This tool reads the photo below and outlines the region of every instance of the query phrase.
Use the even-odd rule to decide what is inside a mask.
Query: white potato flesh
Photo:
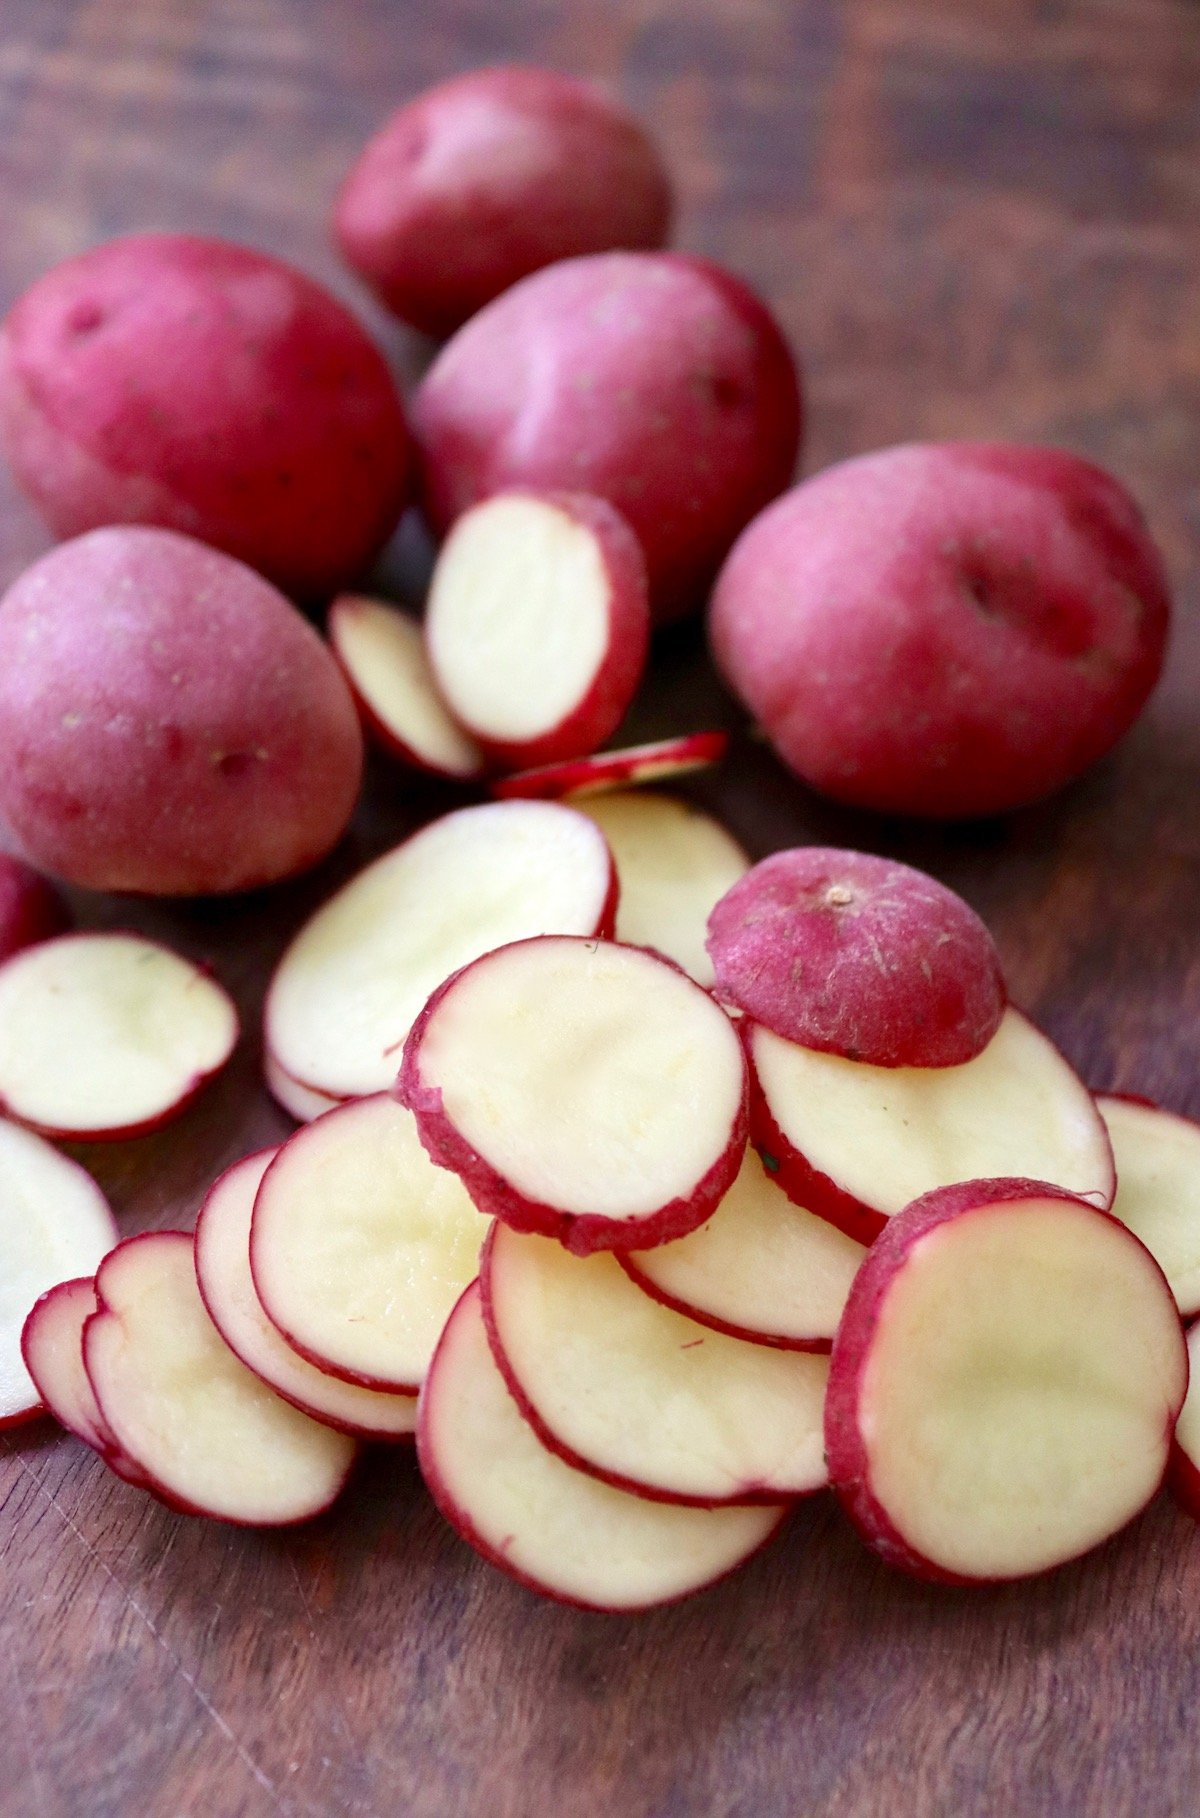
[[[0,966],[0,1099],[15,1117],[58,1134],[84,1136],[144,1128],[161,1122],[228,1059],[237,1039],[237,1014],[226,992],[194,964],[160,945],[133,934],[70,934],[22,950]]]
[[[569,1213],[621,1220],[646,1217],[692,1192],[728,1150],[740,1112],[744,1086],[743,1060],[736,1032],[721,1008],[689,978],[651,954],[612,943],[550,939],[510,946],[469,968],[440,1001],[423,1030],[418,1060],[421,1084],[441,1090],[443,1113],[462,1138],[523,1198]]]
[[[270,987],[266,1009],[267,1045],[282,1071],[326,1096],[345,1097],[383,1091],[394,1082],[405,1037],[430,994],[450,973],[498,945],[541,933],[592,934],[601,926],[612,884],[611,858],[599,830],[584,816],[560,803],[490,803],[444,816],[358,874],[315,914],[286,951]]]
[[[1156,1108],[1105,1095],[1096,1100],[1112,1141],[1118,1184],[1112,1210],[1146,1245],[1163,1269],[1184,1317],[1200,1314],[1200,1128],[1195,1123]]]
[[[501,1349],[515,1381],[549,1433],[589,1468],[665,1495],[702,1502],[734,1501],[750,1495],[796,1496],[826,1484],[822,1411],[830,1361],[822,1355],[772,1348],[715,1332],[658,1303],[638,1288],[611,1254],[574,1257],[552,1240],[495,1227],[485,1284]]]
[[[264,1080],[268,1090],[277,1103],[298,1123],[307,1123],[347,1101],[317,1091],[291,1078],[268,1051],[263,1058]]]
[[[22,1358],[20,1340],[26,1318],[37,1299],[49,1289],[74,1277],[91,1276],[118,1239],[114,1218],[102,1191],[85,1171],[38,1136],[4,1119],[0,1119],[0,1422],[38,1407],[41,1399]]]
[[[476,1286],[466,1293],[450,1319],[422,1398],[420,1456],[430,1490],[452,1524],[490,1560],[545,1593],[599,1609],[632,1610],[677,1598],[719,1578],[758,1549],[779,1524],[783,1512],[777,1505],[699,1509],[651,1501],[605,1484],[577,1470],[544,1448],[519,1411],[491,1357]]]
[[[93,1282],[86,1278],[64,1281],[35,1305],[24,1327],[23,1354],[45,1409],[66,1429],[98,1450],[112,1443],[83,1364],[82,1337],[84,1323],[98,1308]]]
[[[452,711],[476,736],[507,742],[532,740],[556,728],[587,696],[607,656],[611,625],[611,583],[596,534],[560,507],[532,497],[504,496],[480,504],[460,518],[443,546],[433,574],[424,625],[433,672]]]
[[[447,1314],[477,1272],[479,1251],[487,1226],[456,1175],[434,1165],[421,1145],[412,1113],[387,1096],[361,1100],[331,1113],[290,1138],[265,1174],[255,1202],[250,1250],[256,1291],[270,1318],[288,1339],[329,1369],[382,1386],[415,1392],[424,1376]]]
[[[356,1453],[355,1441],[290,1406],[246,1367],[224,1341],[205,1308],[196,1281],[191,1237],[167,1232],[132,1241],[117,1252],[97,1284],[103,1308],[85,1327],[83,1355],[102,1416],[124,1452],[142,1469],[156,1488],[203,1514],[252,1525],[274,1525],[303,1519],[327,1507],[341,1489]]]
[[[1043,1199],[1002,1203],[974,1210],[918,1240],[886,1291],[859,1388],[859,1424],[866,1444],[868,1485],[907,1544],[937,1567],[972,1577],[1004,1579],[1038,1571],[1083,1552],[1123,1526],[1155,1493],[1165,1469],[1174,1416],[1186,1387],[1186,1363],[1177,1314],[1160,1273],[1117,1223],[1070,1202]]]
[[[596,823],[607,840],[616,863],[620,887],[616,929],[617,939],[666,953],[707,988],[714,984],[714,968],[704,946],[708,917],[718,901],[750,867],[749,857],[719,822],[683,799],[648,790],[618,790],[591,798],[580,808]]]
[[[822,1218],[793,1204],[773,1180],[756,1153],[750,1149],[732,1187],[708,1222],[679,1239],[629,1256],[636,1275],[703,1320],[706,1316],[742,1330],[791,1343],[831,1343],[854,1278],[867,1250]]]
[[[1191,1372],[1189,1386],[1175,1429],[1175,1439],[1187,1459],[1196,1470],[1200,1472],[1200,1324],[1194,1324],[1186,1335]]]
[[[357,596],[342,596],[332,606],[328,627],[331,644],[358,696],[388,736],[417,762],[437,773],[462,780],[480,776],[485,765],[480,750],[447,710],[429,664],[422,628],[411,616],[378,600]]]
[[[1114,1188],[1110,1147],[1092,1097],[1058,1050],[1021,1013],[1009,1008],[989,1045],[969,1063],[938,1069],[877,1067],[800,1047],[756,1025],[750,1038],[752,1064],[775,1124],[809,1164],[866,1205],[890,1217],[928,1190],[962,1181],[1005,1177],[1028,1178],[1063,1187],[1106,1208]]]
[[[250,1266],[250,1232],[255,1199],[262,1177],[277,1151],[265,1151],[233,1165],[212,1188],[201,1211],[195,1230],[195,1265],[201,1291],[211,1317],[229,1346],[258,1377],[316,1418],[366,1435],[390,1439],[416,1431],[416,1397],[376,1391],[327,1374],[294,1350],[268,1318],[258,1296]]]

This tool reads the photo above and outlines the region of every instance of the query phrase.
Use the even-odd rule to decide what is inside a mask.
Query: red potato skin
[[[731,1186],[741,1164],[748,1136],[748,1064],[745,1069],[742,1101],[726,1148],[689,1192],[637,1219],[615,1220],[601,1215],[572,1213],[525,1197],[470,1145],[445,1114],[441,1089],[425,1084],[420,1073],[420,1049],[425,1030],[449,992],[479,959],[457,970],[435,990],[415,1022],[406,1041],[393,1096],[414,1113],[422,1146],[436,1165],[457,1173],[479,1210],[518,1231],[553,1237],[574,1255],[585,1256],[601,1250],[646,1248],[684,1235],[706,1221]],[[651,957],[687,978],[682,966],[654,951]],[[557,940],[584,940],[588,937],[553,936]]]
[[[728,685],[760,723],[782,761],[810,786],[839,802],[884,812],[951,820],[1006,812],[1050,794],[1095,763],[1131,725],[1153,688],[1162,664],[1170,611],[1165,571],[1135,503],[1109,474],[1061,450],[1001,443],[943,443],[896,447],[839,464],[797,487],[760,516],[741,536],[718,578],[709,619],[713,656]]]
[[[327,631],[331,646],[366,732],[380,749],[410,768],[455,784],[469,786],[484,775],[484,768],[471,772],[447,770],[432,763],[397,734],[395,727],[380,717],[358,686],[349,664],[344,658],[339,645],[338,621],[353,612],[358,595],[341,595],[332,602],[327,621]]]
[[[923,1196],[892,1218],[857,1273],[834,1341],[825,1408],[826,1457],[832,1486],[847,1514],[866,1544],[889,1564],[927,1582],[964,1586],[1004,1581],[953,1573],[928,1560],[908,1544],[870,1488],[868,1454],[857,1414],[873,1336],[881,1318],[888,1292],[911,1252],[928,1235],[944,1225],[987,1206],[1033,1198],[1059,1200],[1085,1208],[1093,1217],[1106,1219],[1145,1250],[1118,1218],[1051,1184],[1021,1179],[999,1179],[955,1184]],[[1144,1253],[1161,1276],[1161,1272],[1148,1250]],[[1171,1294],[1163,1275],[1164,1294]]]
[[[0,963],[25,947],[67,931],[74,925],[71,911],[62,896],[46,878],[15,856],[0,852]]]
[[[0,602],[0,809],[35,864],[84,887],[154,895],[207,895],[246,890],[294,875],[317,863],[341,837],[357,798],[363,762],[362,734],[352,698],[332,656],[314,630],[269,583],[229,557],[168,530],[114,526],[59,546],[26,570]]]
[[[850,1194],[831,1177],[816,1168],[793,1145],[775,1120],[756,1074],[753,1056],[754,1022],[744,1017],[738,1027],[748,1056],[750,1083],[749,1110],[751,1142],[765,1157],[773,1177],[789,1198],[796,1204],[827,1220],[847,1235],[869,1247],[893,1219]],[[1111,1143],[1100,1119],[1109,1161],[1109,1175],[1106,1189],[1110,1205],[1116,1189],[1116,1175]],[[1070,1198],[1076,1197],[1056,1188],[1054,1193]]]
[[[235,1003],[209,970],[205,968],[207,979],[225,998],[231,1014],[231,1035],[227,1051],[214,1066],[194,1077],[173,1104],[156,1117],[143,1122],[117,1127],[94,1129],[64,1128],[37,1122],[23,1115],[0,1096],[0,1112],[39,1134],[53,1140],[107,1142],[124,1141],[154,1132],[176,1120],[228,1063],[240,1038],[240,1020]],[[81,930],[56,938],[74,942],[98,938],[103,939],[116,932],[125,932],[142,942],[145,938],[133,930]]]
[[[578,1454],[550,1429],[515,1375],[503,1344],[495,1311],[494,1256],[498,1221],[494,1222],[481,1250],[479,1284],[485,1326],[493,1358],[518,1408],[545,1448],[564,1462],[588,1476],[649,1501],[700,1508],[770,1505],[784,1499],[789,1502],[804,1500],[820,1491],[782,1492],[778,1489],[746,1485],[736,1494],[726,1497],[699,1497],[665,1489],[604,1468]]]
[[[326,1503],[308,1510],[290,1520],[264,1524],[213,1512],[179,1497],[127,1453],[121,1452],[119,1463],[106,1458],[114,1472],[135,1487],[143,1489],[172,1513],[220,1521],[223,1525],[256,1529],[294,1527],[325,1513],[341,1495],[357,1461],[357,1455],[353,1456],[346,1474]],[[108,1420],[89,1353],[94,1348],[88,1341],[103,1319],[121,1318],[106,1298],[104,1276],[124,1266],[125,1252],[133,1245],[165,1242],[185,1242],[194,1255],[192,1234],[178,1231],[152,1231],[140,1233],[125,1239],[103,1260],[95,1282],[99,1310],[85,1322],[83,1334],[84,1363],[102,1418]]]
[[[93,1280],[89,1277],[71,1279],[58,1284],[41,1295],[25,1319],[20,1340],[22,1359],[40,1392],[44,1386],[38,1379],[36,1350],[34,1340],[38,1326],[46,1317],[52,1317],[59,1302],[66,1296],[73,1296],[82,1289],[92,1296]],[[49,1413],[70,1433],[106,1459],[109,1453],[118,1451],[115,1439],[109,1430],[84,1415],[70,1420],[63,1408],[52,1410],[44,1399],[36,1411]],[[15,1424],[11,1420],[4,1425]]]
[[[561,800],[578,793],[592,793],[645,782],[652,783],[714,765],[726,756],[730,735],[720,730],[703,732],[609,752],[600,752],[568,762],[549,764],[495,780],[490,793],[497,799],[528,799]]]
[[[614,252],[560,262],[520,282],[476,315],[442,350],[413,401],[424,510],[438,534],[478,500],[511,486],[588,491],[607,499],[627,518],[645,553],[655,622],[675,621],[697,607],[739,530],[792,479],[800,441],[801,411],[797,371],[778,327],[760,300],[738,278],[709,262],[682,254]]]
[[[334,235],[345,260],[397,316],[428,335],[445,336],[522,278],[557,260],[619,248],[653,249],[664,245],[671,227],[672,197],[668,176],[655,146],[633,115],[599,87],[548,70],[510,65],[475,71],[436,86],[397,111],[368,144],[346,179],[335,206]]]
[[[145,234],[116,239],[53,267],[16,302],[0,334],[0,433],[19,484],[60,540],[109,523],[149,523],[193,535],[248,563],[297,598],[318,599],[359,578],[391,532],[408,500],[412,465],[407,427],[394,383],[381,356],[348,310],[301,271],[252,249],[192,235]]]
[[[433,1404],[437,1393],[437,1365],[453,1321],[461,1308],[469,1309],[470,1297],[480,1296],[480,1282],[468,1285],[446,1324],[418,1402],[417,1455],[424,1482],[441,1514],[460,1537],[490,1564],[527,1589],[562,1605],[603,1614],[614,1614],[606,1605],[590,1603],[570,1596],[514,1567],[505,1554],[485,1539],[450,1494],[437,1465],[435,1442],[431,1434]],[[776,1538],[790,1510],[784,1506],[777,1526],[753,1549],[733,1565],[706,1582],[669,1598],[656,1600],[642,1608],[658,1608],[678,1602],[725,1580]],[[559,1448],[549,1444],[548,1449],[568,1463],[572,1462]],[[637,1606],[621,1606],[621,1615],[638,1613]],[[513,1389],[503,1364],[497,1359],[507,1386]],[[523,1414],[530,1418],[522,1402],[517,1398]],[[535,1423],[531,1423],[540,1440],[542,1435]]]
[[[807,846],[776,853],[757,864],[724,895],[709,917],[707,948],[716,971],[716,994],[776,1033],[803,1046],[879,1066],[943,1067],[966,1063],[984,1050],[998,1028],[1007,1000],[998,954],[985,925],[962,899],[930,877],[906,865],[867,854]]]
[[[514,489],[501,496],[533,498],[592,533],[609,588],[608,649],[584,696],[560,722],[533,740],[498,741],[465,721],[461,722],[494,765],[513,769],[562,763],[590,756],[618,729],[642,679],[648,654],[650,623],[646,566],[639,542],[623,516],[604,499],[587,494]],[[445,684],[430,646],[430,663],[444,690]]]
[[[196,1268],[197,1287],[209,1316],[226,1343],[243,1364],[280,1398],[315,1420],[353,1437],[376,1443],[399,1444],[413,1441],[413,1433],[397,1434],[336,1418],[312,1405],[263,1375],[252,1358],[247,1356],[227,1331],[224,1323],[206,1288],[197,1259]],[[203,1237],[205,1214],[216,1188],[224,1178],[223,1174],[213,1185],[201,1206],[193,1235],[194,1250],[197,1256]],[[347,1381],[342,1372],[334,1372],[324,1361],[298,1349],[297,1354],[327,1374]],[[233,1166],[238,1167],[269,1154],[277,1155],[279,1145],[251,1153]],[[286,1339],[297,1350],[291,1338]],[[393,1393],[406,1393],[389,1389]]]
[[[768,1333],[729,1322],[670,1294],[644,1274],[629,1254],[617,1253],[616,1259],[630,1280],[650,1298],[665,1307],[690,1319],[695,1323],[724,1335],[773,1348],[816,1354],[828,1354],[833,1346],[830,1338],[797,1338]]]

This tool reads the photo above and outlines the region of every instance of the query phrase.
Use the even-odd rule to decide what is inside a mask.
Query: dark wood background
[[[297,259],[362,305],[325,242],[330,196],[360,142],[395,102],[460,67],[518,56],[612,79],[662,136],[679,176],[683,243],[731,263],[766,292],[805,358],[811,404],[806,467],[912,436],[996,435],[1060,441],[1115,467],[1146,505],[1177,581],[1179,616],[1169,668],[1149,715],[1112,760],[1050,805],[967,831],[925,831],[822,807],[752,744],[697,790],[757,852],[815,837],[903,854],[961,888],[996,928],[1013,984],[1094,1084],[1138,1090],[1200,1114],[1200,746],[1197,558],[1200,518],[1200,8],[1178,0],[376,0],[3,0],[0,9],[0,302],[52,262],[108,235],[145,226],[230,233]],[[725,1586],[678,1608],[629,1620],[583,1615],[537,1601],[477,1561],[438,1521],[405,1454],[376,1454],[339,1511],[305,1530],[273,1538],[175,1517],[110,1477],[86,1451],[42,1424],[0,1439],[0,1809],[11,1818],[228,1818],[257,1813],[606,1818],[910,1818],[1157,1818],[1200,1810],[1200,1533],[1164,1501],[1103,1552],[1040,1583],[975,1593],[924,1590],[866,1556],[824,1498],[798,1511],[780,1544]],[[250,1032],[232,1073],[163,1136],[90,1155],[128,1230],[187,1221],[217,1168],[289,1127],[257,1087],[256,1018],[264,973],[290,929],[337,877],[448,800],[379,767],[351,842],[315,879],[244,903],[161,909],[81,903],[88,923],[138,922],[214,959],[239,994]],[[646,735],[713,721],[737,726],[692,630],[665,642],[633,730]],[[45,547],[35,518],[0,478],[0,581]],[[424,350],[371,316],[403,372],[418,370]]]

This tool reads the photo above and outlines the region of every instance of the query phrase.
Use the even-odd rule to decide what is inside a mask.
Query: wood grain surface
[[[1200,1114],[1200,631],[1196,621],[1200,494],[1200,10],[1183,0],[113,0],[4,0],[0,13],[0,301],[5,303],[51,262],[111,234],[149,226],[229,233],[297,259],[355,301],[408,377],[427,351],[373,314],[335,263],[325,236],[331,193],[362,140],[395,102],[458,68],[518,56],[613,80],[664,139],[682,186],[682,242],[736,266],[766,293],[805,358],[811,407],[806,469],[898,439],[982,434],[1060,441],[1116,468],[1146,505],[1178,585],[1179,615],[1169,669],[1148,716],[1112,760],[1049,805],[968,830],[926,831],[822,806],[745,738],[725,771],[695,788],[758,853],[812,837],[892,852],[926,866],[966,894],[996,929],[1013,986],[1094,1084],[1146,1092]],[[237,1818],[241,1814],[618,1818],[1050,1818],[1158,1818],[1200,1810],[1200,1532],[1165,1501],[1100,1553],[1039,1583],[973,1593],[924,1589],[891,1574],[862,1550],[826,1498],[799,1509],[779,1543],[726,1585],[677,1608],[632,1619],[589,1616],[538,1601],[476,1560],[433,1513],[409,1454],[377,1451],[336,1513],[295,1534],[259,1536],[169,1514],[42,1422],[0,1439],[0,1810],[9,1818]],[[178,1125],[150,1140],[87,1152],[128,1230],[188,1222],[216,1169],[289,1128],[258,1085],[256,1019],[266,972],[290,930],[338,877],[452,799],[378,765],[352,839],[320,875],[244,902],[161,908],[81,901],[86,923],[144,925],[213,960],[237,993],[249,1032],[232,1070]],[[665,641],[632,729],[643,736],[739,718],[715,685],[695,628]],[[46,546],[36,519],[0,478],[0,582]]]

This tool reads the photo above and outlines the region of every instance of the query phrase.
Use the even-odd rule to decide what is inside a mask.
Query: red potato
[[[69,930],[73,920],[69,907],[56,889],[39,873],[11,854],[0,852],[0,962],[25,947]]]
[[[98,1311],[85,1323],[83,1360],[103,1421],[124,1453],[143,1473],[146,1488],[171,1509],[243,1525],[276,1526],[307,1520],[330,1506],[344,1486],[359,1449],[352,1438],[314,1420],[281,1398],[239,1360],[211,1321],[197,1287],[191,1235],[174,1231],[145,1233],[122,1242],[105,1259],[95,1278]]]
[[[119,1237],[113,1214],[101,1189],[83,1168],[35,1134],[0,1118],[0,1428],[21,1423],[41,1412],[43,1396],[22,1355],[22,1331],[30,1309],[40,1296],[60,1282],[92,1273]]]
[[[415,1115],[422,1142],[435,1163],[459,1174],[477,1207],[522,1231],[545,1233],[581,1256],[598,1249],[644,1247],[679,1236],[703,1222],[733,1182],[746,1147],[746,1068],[735,1029],[709,995],[674,964],[645,950],[581,937],[543,936],[510,944],[464,966],[435,991],[408,1035],[395,1092]]]
[[[802,484],[748,527],[722,569],[713,597],[709,632],[717,666],[791,770],[820,792],[856,807],[948,819],[1000,813],[1044,797],[1080,774],[1112,747],[1138,714],[1160,673],[1170,606],[1162,562],[1133,500],[1110,475],[1060,450],[1005,444],[946,443],[892,448],[840,464]]]
[[[691,734],[542,766],[498,779],[492,786],[492,795],[501,800],[529,799],[556,800],[600,794],[621,788],[683,776],[716,764],[725,756],[729,742],[728,734],[718,730]]]
[[[795,367],[779,329],[762,303],[737,277],[706,261],[678,254],[617,252],[564,261],[520,282],[474,317],[439,354],[413,403],[426,513],[439,533],[479,500],[511,486],[594,492],[622,512],[640,541],[647,564],[653,613],[663,623],[695,609],[739,530],[791,481],[800,441],[800,403]]]
[[[619,513],[605,501],[585,494],[512,492],[492,496],[464,513],[453,526],[435,565],[426,609],[425,634],[432,672],[448,708],[494,763],[512,768],[558,762],[591,754],[613,734],[630,704],[644,671],[649,637],[646,567],[635,536]]]
[[[1041,1181],[997,1180],[968,1182],[930,1194],[906,1208],[872,1247],[854,1284],[833,1349],[825,1418],[827,1455],[833,1484],[864,1540],[888,1562],[921,1578],[961,1584],[1005,1580],[1047,1570],[1100,1544],[1140,1512],[1162,1483],[1172,1434],[1188,1385],[1188,1357],[1174,1299],[1151,1254],[1117,1219]]]
[[[947,1068],[878,1067],[795,1045],[746,1019],[740,1027],[751,1063],[751,1135],[760,1150],[772,1158],[778,1182],[796,1203],[829,1220],[858,1241],[870,1244],[893,1215],[918,1196],[962,1180],[1015,1176],[1043,1178],[1105,1209],[1112,1204],[1116,1183],[1111,1142],[1091,1095],[1055,1046],[1022,1014],[1009,1006],[989,1045],[970,1062]]]
[[[198,1286],[209,1316],[230,1348],[252,1372],[294,1406],[323,1423],[362,1438],[391,1441],[413,1435],[416,1419],[416,1397],[378,1392],[329,1374],[295,1351],[269,1319],[258,1296],[250,1264],[251,1220],[257,1191],[278,1150],[270,1149],[243,1158],[223,1173],[210,1190],[199,1212],[194,1233],[194,1259]]]
[[[71,933],[27,948],[0,965],[0,1104],[11,1116],[49,1136],[79,1140],[115,1140],[140,1135],[161,1127],[179,1114],[228,1061],[238,1040],[239,1020],[231,998],[209,974],[160,944],[129,933]]]
[[[669,179],[656,148],[635,117],[603,89],[549,70],[511,66],[474,71],[440,84],[399,109],[368,144],[340,190],[333,225],[342,255],[396,315],[428,334],[444,336],[521,278],[558,260],[618,248],[657,249],[668,237],[672,208]]]
[[[1112,1210],[1145,1244],[1162,1267],[1185,1319],[1200,1315],[1200,1124],[1147,1103],[1117,1095],[1097,1095],[1096,1102],[1112,1143],[1117,1180]]]
[[[464,1287],[474,1278],[486,1226],[457,1176],[435,1167],[422,1148],[412,1115],[390,1096],[376,1094],[339,1108],[291,1136],[265,1171],[255,1195],[248,1254],[255,1290],[266,1314],[291,1347],[326,1372],[372,1389],[416,1395],[445,1320]]]
[[[350,686],[366,728],[383,750],[414,768],[464,783],[479,778],[486,768],[483,753],[448,712],[429,664],[422,628],[411,616],[378,600],[344,594],[332,603],[326,627],[331,645]]]
[[[959,896],[918,870],[874,855],[808,846],[776,853],[759,863],[728,891],[710,915],[707,947],[715,969],[717,995],[787,1041],[881,1067],[941,1068],[963,1064],[982,1052],[999,1026],[1007,998],[998,955],[985,925]]]
[[[611,1255],[571,1256],[560,1244],[495,1223],[485,1244],[480,1273],[484,1315],[495,1359],[517,1404],[544,1444],[570,1464],[616,1486],[655,1500],[711,1507],[732,1503],[775,1502],[813,1493],[828,1484],[821,1427],[829,1365],[828,1357],[752,1343],[698,1324],[644,1293]]]
[[[668,1504],[627,1493],[578,1470],[544,1447],[512,1398],[490,1351],[476,1282],[466,1290],[446,1325],[421,1397],[417,1444],[423,1477],[440,1511],[465,1541],[493,1565],[528,1588],[564,1603],[599,1611],[635,1610],[678,1599],[722,1578],[771,1539],[786,1515],[786,1506],[727,1506],[711,1509]]]
[[[357,580],[391,533],[409,497],[410,453],[402,407],[387,366],[353,315],[301,271],[249,248],[192,236],[145,234],[116,239],[52,268],[16,302],[0,336],[0,428],[16,478],[59,539],[112,523],[150,524],[190,534],[239,558],[297,597],[318,598]]]
[[[119,526],[95,532],[56,548],[25,571],[0,602],[0,809],[34,863],[79,885],[153,895],[212,894],[250,889],[303,871],[327,853],[341,836],[356,802],[362,767],[362,736],[351,695],[331,655],[313,629],[274,588],[237,561],[171,531]]]

